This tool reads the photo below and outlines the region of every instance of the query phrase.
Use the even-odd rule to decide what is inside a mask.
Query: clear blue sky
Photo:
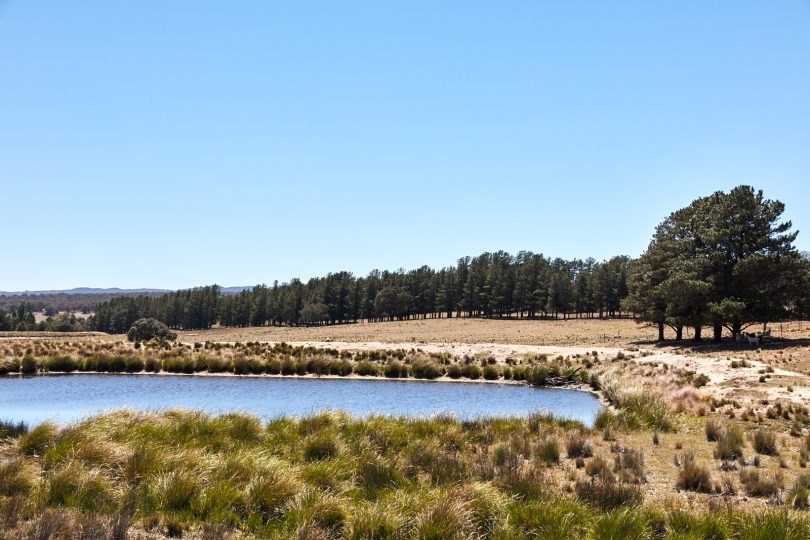
[[[696,197],[745,182],[788,204],[786,215],[801,232],[797,246],[810,250],[810,1],[512,2],[432,1],[382,2],[208,2],[8,1],[0,6],[0,198],[3,228],[0,252],[0,290],[67,288],[78,286],[179,288],[205,284],[241,285],[309,277],[343,269],[364,275],[369,269],[450,265],[460,256],[495,250],[529,250],[566,258],[641,253],[657,222]]]

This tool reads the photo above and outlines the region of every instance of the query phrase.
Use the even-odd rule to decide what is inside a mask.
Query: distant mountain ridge
[[[97,295],[115,295],[119,294],[123,295],[142,294],[157,294],[173,292],[173,290],[167,289],[143,288],[129,289],[115,288],[103,288],[79,287],[77,288],[62,290],[45,290],[23,291],[0,291],[0,296],[21,296],[25,295],[32,296],[42,296],[47,295],[70,294]],[[252,286],[238,286],[234,287],[222,287],[222,293],[238,293],[248,289],[252,289]]]

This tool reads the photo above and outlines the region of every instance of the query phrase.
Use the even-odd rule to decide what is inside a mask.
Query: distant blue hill
[[[23,291],[0,291],[0,296],[19,296],[24,295],[35,296],[65,294],[109,295],[154,294],[167,293],[173,291],[168,289],[140,288],[134,289],[81,287],[65,290],[45,290]],[[221,292],[231,294],[252,289],[252,286],[239,286],[235,287],[223,287]]]

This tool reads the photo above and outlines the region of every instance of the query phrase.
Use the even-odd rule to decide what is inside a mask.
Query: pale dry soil
[[[639,366],[664,365],[706,375],[709,381],[699,392],[708,397],[735,399],[745,403],[779,399],[804,404],[810,403],[810,374],[804,365],[810,365],[810,323],[793,323],[776,326],[773,341],[758,348],[726,341],[720,349],[709,342],[697,346],[687,339],[680,343],[669,341],[663,346],[652,341],[656,336],[655,329],[627,320],[576,319],[551,321],[460,319],[429,319],[425,320],[301,328],[272,327],[256,328],[217,328],[209,330],[179,332],[178,340],[186,343],[254,341],[286,343],[343,350],[418,349],[428,352],[445,352],[457,356],[491,355],[500,363],[530,355],[543,354],[551,358],[585,356],[596,351],[601,358],[612,358],[621,353]],[[734,361],[746,360],[748,367],[731,367]],[[765,382],[759,382],[763,375],[767,376]]]

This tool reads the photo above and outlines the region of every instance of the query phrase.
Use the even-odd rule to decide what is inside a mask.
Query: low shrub
[[[0,420],[0,439],[11,437],[18,437],[28,432],[28,427],[26,423],[22,421]]]

